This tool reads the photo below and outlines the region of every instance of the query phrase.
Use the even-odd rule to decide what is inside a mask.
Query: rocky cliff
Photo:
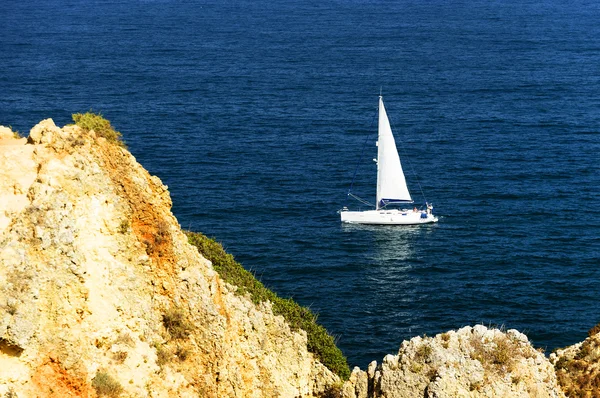
[[[150,176],[126,149],[89,130],[74,126],[58,127],[48,118],[33,128],[28,138],[19,138],[8,128],[0,127],[0,397],[88,397],[99,396],[150,397],[298,397],[324,396],[352,398],[388,397],[563,397],[560,385],[572,392],[585,365],[596,372],[587,382],[584,391],[597,391],[598,342],[591,337],[582,345],[552,355],[552,363],[520,333],[474,326],[429,337],[417,337],[402,343],[397,355],[387,355],[380,364],[373,362],[366,371],[355,368],[345,384],[308,350],[307,334],[273,313],[273,304],[267,300],[258,302],[223,280],[212,265],[188,240],[172,213],[169,192],[157,177]]]
[[[593,328],[588,333],[589,337],[582,342],[566,348],[558,350],[550,355],[550,360],[555,368],[559,383],[568,397],[579,397],[600,398],[600,324]]]
[[[0,394],[14,394],[18,397],[119,395],[141,397],[205,396],[210,397],[287,397],[319,395],[337,381],[336,377],[307,351],[306,333],[292,331],[281,316],[274,316],[268,302],[257,305],[234,292],[235,288],[223,282],[211,265],[188,241],[171,212],[171,200],[166,186],[140,166],[127,150],[76,126],[57,128],[49,118],[33,128],[28,139],[16,139],[8,129],[2,128],[0,151]]]
[[[375,362],[371,363],[366,372],[359,369],[354,370],[343,391],[345,397],[375,397],[398,398],[425,397],[434,398],[468,397],[554,397],[565,397],[558,385],[553,366],[541,352],[533,348],[526,336],[515,330],[502,331],[498,329],[489,329],[481,325],[443,333],[433,337],[417,337],[402,343],[397,355],[387,355],[379,365]]]

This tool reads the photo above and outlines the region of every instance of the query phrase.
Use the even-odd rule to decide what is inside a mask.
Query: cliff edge
[[[246,297],[234,294],[236,288],[224,282],[205,258],[188,241],[170,210],[172,204],[168,190],[157,177],[150,176],[124,147],[77,126],[57,127],[50,118],[33,127],[28,138],[17,138],[9,128],[0,128],[0,393],[23,397],[115,396],[150,397],[297,397],[320,396],[339,379],[308,352],[306,332],[292,331],[281,316],[274,316],[268,301],[256,305]]]

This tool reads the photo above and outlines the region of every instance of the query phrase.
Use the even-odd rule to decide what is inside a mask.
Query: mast
[[[387,118],[386,112],[383,104],[382,93],[382,88],[380,88],[380,92],[378,106],[378,141],[375,143],[378,148],[377,165],[377,183],[376,206],[376,210],[380,209],[381,194],[380,181],[381,180],[380,175],[381,174],[380,169],[380,162],[382,151],[380,144],[381,138],[381,133],[382,117]]]

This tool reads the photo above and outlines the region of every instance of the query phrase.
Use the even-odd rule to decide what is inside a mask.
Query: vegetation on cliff
[[[108,141],[123,147],[127,147],[122,139],[122,134],[118,131],[116,131],[109,121],[103,117],[100,113],[93,113],[91,110],[83,114],[81,113],[76,113],[71,116],[76,125],[87,131],[93,130],[99,137],[103,137]]]
[[[92,380],[92,385],[96,391],[99,396],[114,397],[120,396],[123,391],[123,388],[117,380],[104,371],[99,371],[96,375]]]
[[[22,134],[11,126],[9,124],[8,128],[11,132],[12,130],[13,138],[18,139],[22,138]]]
[[[600,370],[598,366],[600,358],[600,323],[588,331],[588,338],[583,342],[567,348],[556,350],[563,353],[554,359],[554,365],[559,383],[562,389],[568,397],[581,397],[600,398]]]
[[[241,295],[249,293],[253,302],[258,303],[269,300],[272,304],[273,312],[284,317],[293,330],[302,329],[306,331],[308,340],[308,350],[317,356],[318,360],[343,379],[348,379],[350,372],[346,359],[340,350],[335,344],[334,338],[327,332],[325,328],[316,322],[316,316],[307,308],[301,306],[291,299],[282,298],[272,291],[268,289],[240,264],[234,260],[233,256],[227,253],[219,243],[199,233],[186,231],[189,243],[195,246],[203,256],[212,262],[214,268],[225,281],[238,288],[237,293]]]

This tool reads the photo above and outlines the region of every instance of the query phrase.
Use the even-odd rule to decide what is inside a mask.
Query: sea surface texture
[[[0,122],[26,134],[38,121],[50,117],[59,125],[70,124],[72,112],[99,111],[121,132],[135,158],[168,185],[174,202],[173,210],[183,228],[200,231],[221,241],[228,251],[279,295],[293,298],[317,312],[321,323],[336,337],[351,365],[365,365],[397,351],[401,341],[421,334],[430,335],[478,323],[515,328],[527,334],[536,346],[550,350],[580,341],[600,319],[600,2],[587,0],[493,1],[332,0],[110,1],[3,1],[0,28]],[[411,191],[418,206],[432,201],[440,223],[413,227],[384,227],[341,225],[337,211],[343,206],[367,208],[346,196],[356,170],[355,194],[374,202],[377,100],[382,92]]]

